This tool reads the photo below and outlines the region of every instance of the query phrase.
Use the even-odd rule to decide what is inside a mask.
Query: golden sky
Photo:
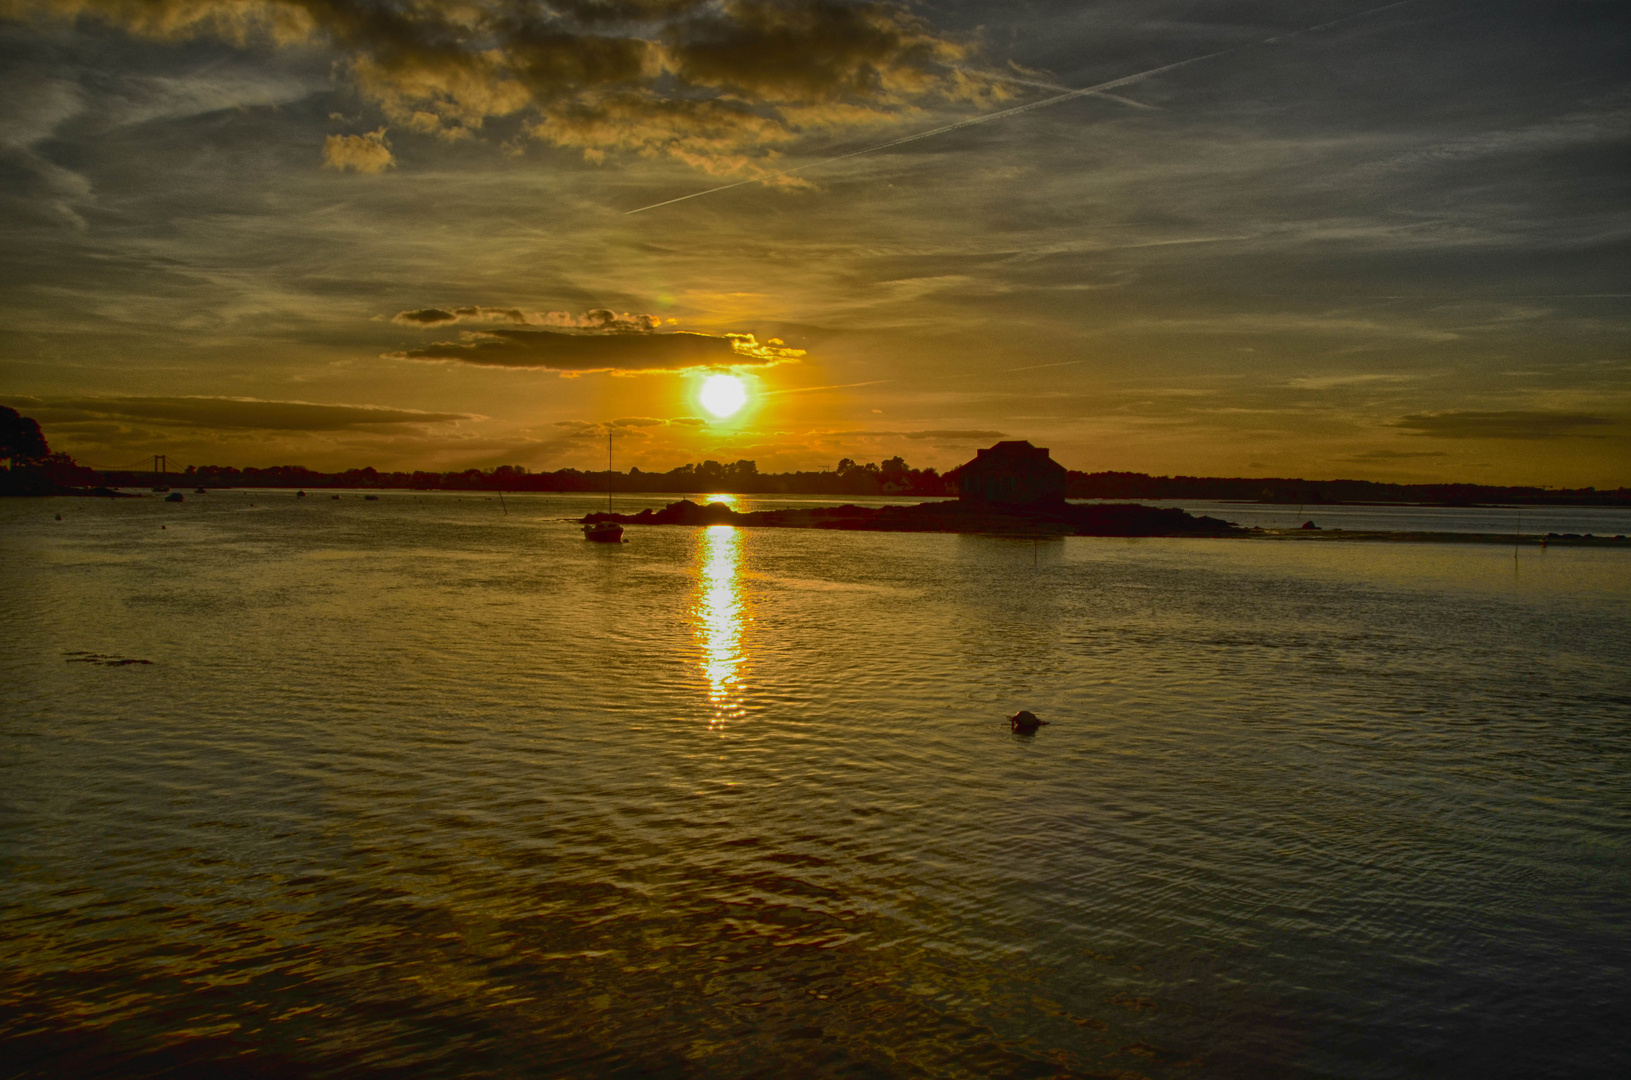
[[[751,0],[0,0],[0,401],[39,419],[54,447],[107,467],[166,452],[172,462],[338,468],[596,467],[612,426],[622,467],[754,458],[764,470],[829,467],[841,457],[951,467],[1000,437],[1031,439],[1072,469],[1614,486],[1631,483],[1631,362],[1628,358],[1631,92],[1623,73],[1631,20],[1620,3],[1423,0],[1385,6],[1317,0],[871,3]],[[720,370],[744,376],[749,405],[724,422],[698,404],[702,378]]]

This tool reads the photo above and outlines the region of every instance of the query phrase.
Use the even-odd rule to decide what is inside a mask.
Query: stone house
[[[1010,440],[979,450],[975,459],[963,465],[959,471],[959,501],[1012,506],[1020,506],[1061,501],[1065,498],[1067,470],[1051,459],[1048,449],[1036,447],[1024,440]]]

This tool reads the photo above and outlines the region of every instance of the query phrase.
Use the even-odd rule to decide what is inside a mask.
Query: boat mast
[[[612,442],[613,436],[610,430],[608,432],[608,464],[607,477],[608,483],[607,500],[607,512],[609,515],[612,511]]]

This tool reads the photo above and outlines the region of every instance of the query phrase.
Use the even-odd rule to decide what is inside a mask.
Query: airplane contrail
[[[988,79],[1063,93],[1076,93],[1074,88],[1057,84],[1018,77],[996,72],[977,71],[965,69],[957,69],[967,74],[980,76]],[[1151,105],[1109,92],[1097,91],[1094,95],[1142,110],[1160,111],[1160,107]]]
[[[625,215],[637,214],[712,194],[766,181],[776,177],[788,177],[812,169],[944,134],[1026,113],[1085,96],[1098,95],[1149,77],[1238,52],[1256,45],[1272,44],[1410,4],[1416,0],[1398,0],[1396,2],[1269,38],[1200,55],[1082,88],[1068,91],[1030,103],[974,117],[791,168],[699,191],[627,211]]]
[[[796,388],[774,391],[769,391],[759,395],[765,397],[804,392],[870,386],[895,381],[894,379],[883,379],[856,383]]]

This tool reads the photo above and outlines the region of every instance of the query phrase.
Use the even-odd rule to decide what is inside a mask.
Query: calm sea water
[[[137,1076],[1174,1077],[1609,1076],[1631,1072],[1631,551],[1398,544],[1001,538],[714,529],[631,529],[625,546],[586,545],[568,521],[594,499],[385,493],[378,501],[219,491],[184,503],[9,499],[0,511],[0,1061],[7,1076]],[[1053,722],[1032,739],[1009,734],[1002,717],[1024,707]]]

